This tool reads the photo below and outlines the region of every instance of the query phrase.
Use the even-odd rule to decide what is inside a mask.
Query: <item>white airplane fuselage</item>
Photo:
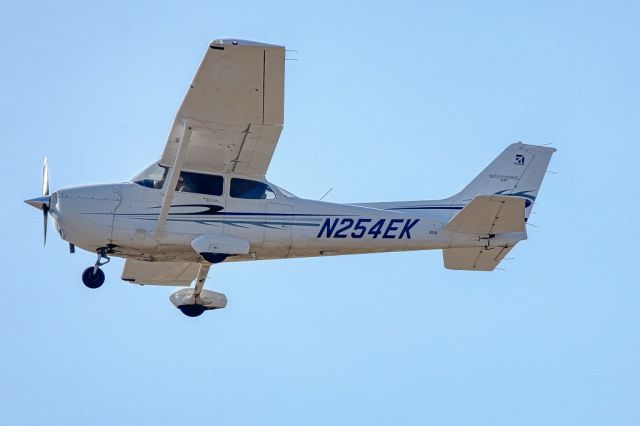
[[[285,196],[277,186],[269,184],[276,196],[271,199],[237,199],[229,196],[230,175],[224,175],[224,193],[220,196],[181,192],[175,192],[164,231],[159,233],[155,230],[164,195],[163,190],[150,188],[132,182],[77,187],[59,190],[52,195],[50,210],[56,228],[63,239],[90,252],[105,248],[115,256],[151,261],[180,261],[201,262],[203,257],[191,247],[194,239],[204,235],[214,238],[228,236],[248,241],[250,248],[249,253],[229,256],[225,261],[234,261],[287,258],[464,247],[485,247],[489,244],[497,246],[512,245],[526,238],[526,232],[507,233],[493,236],[490,241],[473,236],[449,232],[445,227],[451,218],[463,208],[464,204],[453,204],[443,200],[434,201],[340,204]]]
[[[123,281],[144,285],[188,286],[171,294],[170,301],[187,316],[197,316],[208,310],[224,308],[227,303],[226,295],[202,288],[212,265],[222,262],[436,249],[442,249],[444,266],[449,269],[473,271],[493,271],[516,244],[527,238],[526,225],[554,148],[516,143],[510,145],[457,194],[443,200],[340,204],[299,198],[258,176],[175,168],[157,163],[146,168],[129,182],[86,186],[61,189],[49,195],[47,162],[43,168],[43,196],[25,201],[44,212],[45,242],[47,217],[51,216],[61,238],[73,245],[97,254],[97,262],[83,271],[82,280],[86,287],[99,288],[106,277],[101,269],[113,255],[127,259],[121,277]]]

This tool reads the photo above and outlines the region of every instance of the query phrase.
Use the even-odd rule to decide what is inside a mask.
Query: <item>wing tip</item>
[[[210,43],[210,47],[217,46],[246,46],[268,48],[273,48],[284,49],[284,46],[273,44],[266,43],[234,38],[226,38],[224,39],[216,39]]]

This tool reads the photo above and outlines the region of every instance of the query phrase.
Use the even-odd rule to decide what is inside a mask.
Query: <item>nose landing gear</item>
[[[103,285],[105,280],[105,276],[104,272],[99,267],[106,264],[110,261],[110,257],[107,254],[107,248],[100,248],[97,252],[98,257],[94,265],[85,269],[82,275],[82,280],[85,286],[89,288],[94,289],[98,288]]]
[[[82,274],[82,280],[85,286],[89,288],[94,289],[99,288],[103,284],[105,280],[105,276],[104,272],[100,269],[94,272],[94,267],[87,267]]]

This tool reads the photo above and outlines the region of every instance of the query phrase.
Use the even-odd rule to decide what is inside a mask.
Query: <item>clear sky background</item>
[[[46,2],[2,2],[0,93],[3,154],[0,264],[3,273],[0,318],[0,424],[608,424],[640,424],[640,285],[637,275],[640,115],[640,8],[637,2],[297,2]],[[121,259],[106,265],[107,283],[97,291],[82,286],[80,272],[94,262],[94,254],[79,251],[72,256],[54,231],[43,249],[41,214],[21,201],[39,195],[42,158],[48,154],[52,189],[81,184],[124,181],[159,157],[174,114],[210,39],[233,37],[283,44],[290,50],[286,73],[286,124],[267,178],[302,197],[318,198],[333,186],[329,201],[348,202],[433,199],[455,194],[512,141],[553,145],[557,149],[530,221],[529,240],[518,245],[499,271],[487,273],[445,271],[439,251],[225,264],[213,268],[206,287],[228,294],[228,308],[189,320],[169,303],[171,288],[134,286],[120,281]]]

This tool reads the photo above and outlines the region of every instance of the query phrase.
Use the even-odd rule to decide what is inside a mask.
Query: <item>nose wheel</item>
[[[97,250],[98,257],[94,266],[89,267],[84,270],[82,276],[82,280],[85,286],[89,288],[94,289],[98,288],[104,284],[105,278],[105,273],[99,268],[109,262],[111,258],[107,255],[105,247]]]
[[[95,270],[93,266],[85,269],[82,275],[82,280],[85,286],[89,288],[94,289],[99,288],[103,284],[105,280],[105,276],[104,272],[100,269]]]

